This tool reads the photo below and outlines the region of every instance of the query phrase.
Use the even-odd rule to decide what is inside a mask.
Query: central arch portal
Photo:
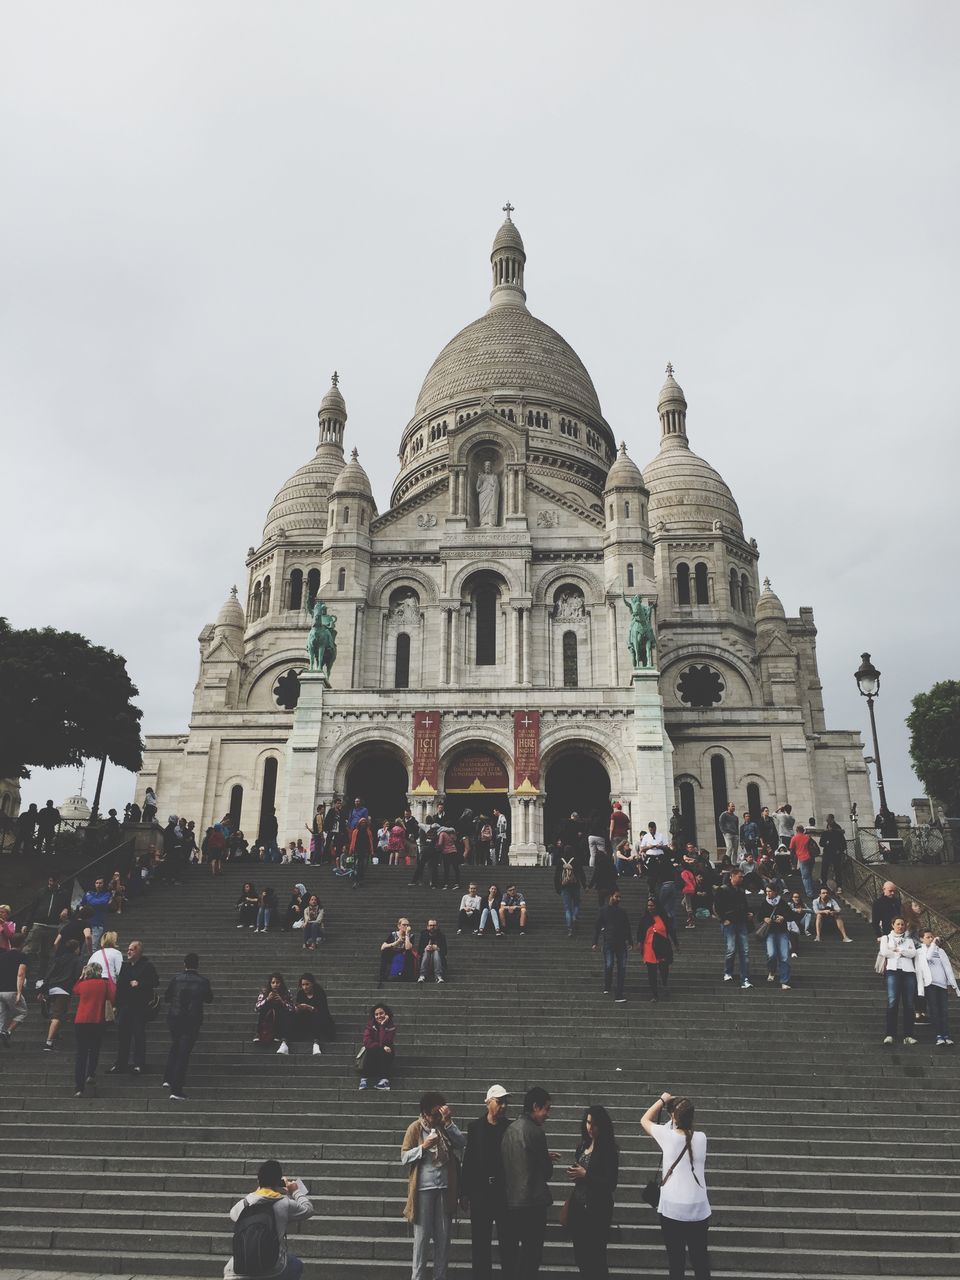
[[[545,784],[544,836],[548,846],[556,838],[561,822],[575,811],[592,826],[595,815],[605,825],[610,811],[611,795],[611,783],[606,769],[594,756],[583,750],[574,748],[564,752],[547,768]]]
[[[344,807],[348,813],[355,798],[360,797],[366,806],[376,827],[380,826],[385,818],[391,821],[402,815],[407,804],[407,795],[409,783],[406,767],[398,757],[391,752],[381,748],[364,753],[352,761],[347,771]]]

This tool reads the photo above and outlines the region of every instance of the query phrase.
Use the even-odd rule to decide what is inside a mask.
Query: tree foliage
[[[52,628],[16,630],[0,617],[0,777],[29,777],[29,766],[49,768],[77,765],[87,758],[107,758],[124,769],[138,770],[142,762],[141,711],[130,702],[139,693],[127,674],[125,659],[75,633],[58,631]]]
[[[960,815],[960,681],[943,681],[935,684],[929,692],[916,695],[912,702],[913,709],[906,722],[911,734],[910,752],[916,773],[925,786],[929,795],[939,801],[950,815]]]

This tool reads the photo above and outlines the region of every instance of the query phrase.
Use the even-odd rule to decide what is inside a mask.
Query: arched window
[[[303,573],[301,569],[297,568],[290,573],[288,608],[293,611],[297,611],[301,608],[303,593]]]
[[[746,791],[747,795],[747,805],[750,815],[755,821],[759,821],[761,814],[761,797],[759,785],[752,782],[747,785]]]
[[[262,614],[268,614],[270,607],[271,585],[271,580],[268,574],[263,581],[262,604],[261,610]]]
[[[629,520],[630,514],[630,505],[629,501],[624,501],[624,518]]]
[[[744,613],[750,614],[750,585],[746,574],[742,574],[740,580],[740,589],[741,607]]]
[[[256,621],[260,617],[262,608],[262,583],[258,580],[254,586],[251,602],[250,616],[252,621]]]
[[[360,513],[360,523],[361,527],[365,525],[365,510],[361,506]]]
[[[709,594],[707,565],[703,562],[698,562],[695,567],[695,583],[696,603],[699,605],[704,605],[709,603]]]
[[[740,610],[740,604],[739,579],[735,569],[730,569],[730,584],[729,588],[730,598],[730,605],[733,610]]]
[[[718,754],[711,757],[711,774],[714,806],[716,842],[718,846],[725,844],[719,828],[719,815],[724,812],[729,801],[727,788],[726,769],[726,762],[722,755]]]
[[[316,600],[319,591],[320,579],[320,569],[314,568],[307,573],[307,609],[312,610]]]
[[[614,505],[612,502],[609,506],[609,519],[612,521],[614,518]]]
[[[562,645],[563,667],[563,683],[566,688],[578,688],[578,643],[576,634],[572,631],[568,631],[563,634]]]
[[[477,588],[474,599],[476,626],[476,665],[495,665],[497,653],[497,609],[499,597],[497,590],[493,585],[485,584]]]
[[[346,569],[342,567],[338,571],[337,590],[342,592],[345,588],[346,582]]]
[[[395,661],[395,671],[394,688],[399,689],[409,688],[410,646],[410,635],[402,631],[397,637]]]
[[[683,829],[686,839],[698,845],[695,796],[695,788],[692,782],[686,780],[679,783],[679,804],[683,825]]]
[[[627,587],[630,588],[634,587],[634,567],[632,563],[628,563],[626,567]]]
[[[235,784],[231,790],[229,807],[228,811],[230,816],[231,826],[234,831],[238,830],[242,811],[243,791],[243,787],[239,784]]]
[[[349,506],[344,506],[343,511],[343,524],[345,525],[349,523],[349,514],[350,510]]]
[[[677,576],[677,594],[678,604],[683,605],[690,605],[691,601],[690,588],[690,575],[689,566],[685,563],[679,563],[676,570]]]
[[[276,798],[278,770],[278,760],[274,757],[268,757],[264,763],[262,780],[261,803],[257,839],[257,843],[266,843],[264,832],[264,821],[274,815]]]

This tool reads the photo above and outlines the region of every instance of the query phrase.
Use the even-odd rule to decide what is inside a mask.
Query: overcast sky
[[[921,790],[910,769],[904,720],[913,694],[956,674],[958,185],[958,5],[947,3],[525,3],[137,3],[6,4],[0,63],[0,387],[5,565],[0,610],[15,625],[74,629],[126,656],[149,733],[185,728],[198,667],[197,636],[237,582],[277,488],[314,452],[318,403],[337,367],[349,412],[347,447],[358,447],[381,510],[387,506],[400,436],[426,370],[444,342],[487,307],[489,247],[509,197],[526,244],[528,306],[567,338],[591,371],[607,421],[642,467],[658,449],[656,399],[668,358],[686,392],[691,445],[725,475],[787,612],[814,605],[829,727],[868,729],[852,675],[865,648],[884,673],[878,712],[889,803],[901,812]],[[34,772],[24,802],[75,791],[76,771]],[[121,807],[132,796],[133,776],[109,770],[104,802]]]

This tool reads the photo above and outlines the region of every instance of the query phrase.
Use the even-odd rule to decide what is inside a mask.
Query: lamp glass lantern
[[[855,678],[860,695],[871,699],[878,695],[880,686],[880,673],[871,662],[869,653],[863,653],[861,664],[855,674]]]

